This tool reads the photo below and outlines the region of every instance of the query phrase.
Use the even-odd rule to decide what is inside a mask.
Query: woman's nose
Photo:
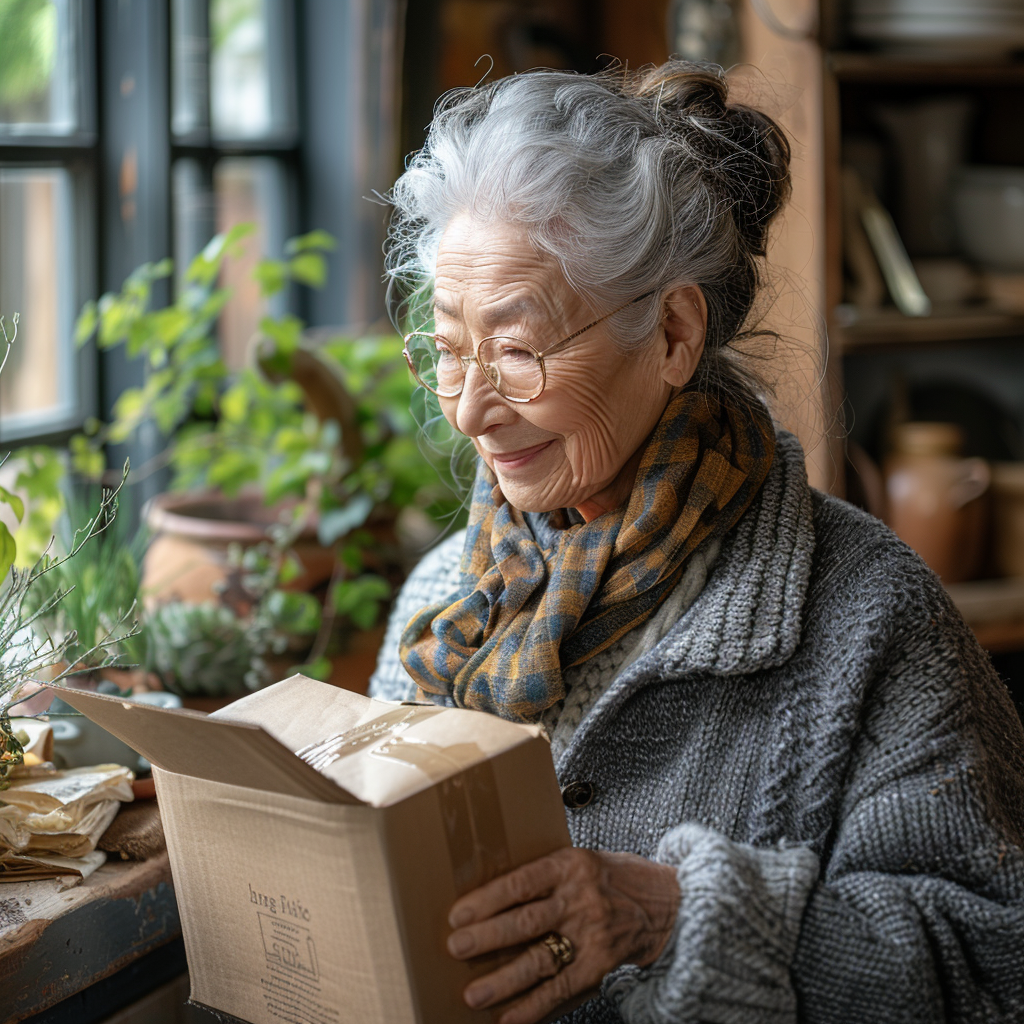
[[[479,366],[474,363],[468,366],[462,392],[459,397],[456,412],[456,425],[459,431],[470,437],[480,436],[497,425],[500,419],[500,410],[506,405],[487,380]]]

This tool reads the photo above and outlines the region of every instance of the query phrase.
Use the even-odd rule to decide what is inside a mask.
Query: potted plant
[[[152,284],[174,272],[171,261],[143,265],[130,275],[119,294],[109,294],[83,308],[76,332],[81,343],[94,336],[100,348],[120,347],[146,364],[146,383],[119,396],[110,424],[93,423],[70,444],[75,467],[93,478],[104,470],[103,449],[108,442],[125,441],[149,418],[167,441],[161,460],[172,468],[172,492],[156,501],[150,520],[165,536],[155,538],[148,560],[153,564],[173,529],[192,543],[203,529],[212,534],[213,578],[226,585],[228,548],[261,546],[279,574],[272,590],[320,589],[325,616],[306,669],[321,676],[329,669],[325,657],[342,641],[374,627],[410,560],[395,528],[400,519],[416,518],[421,539],[428,522],[422,510],[451,514],[459,508],[417,446],[417,426],[409,410],[414,386],[401,358],[401,339],[387,333],[367,337],[311,336],[298,318],[287,314],[262,319],[247,368],[229,372],[220,356],[214,329],[229,292],[217,285],[221,269],[251,229],[244,225],[216,238],[190,263],[173,304],[151,309]],[[275,295],[293,283],[320,287],[325,277],[325,253],[334,243],[321,231],[290,241],[283,260],[261,260],[255,274],[263,297]],[[193,601],[210,600],[208,580],[204,594],[191,594]],[[175,566],[184,563],[180,547],[171,555]]]
[[[23,738],[12,724],[11,711],[45,681],[52,684],[72,675],[80,659],[97,668],[116,663],[119,654],[118,646],[139,629],[132,619],[133,605],[81,643],[73,628],[55,636],[44,625],[70,595],[69,587],[53,583],[84,550],[115,523],[118,497],[129,470],[126,462],[118,486],[102,490],[96,513],[86,520],[84,526],[69,533],[65,552],[56,556],[47,551],[25,568],[17,566],[18,546],[15,533],[0,519],[0,790],[9,787],[12,770],[24,761]],[[20,495],[0,486],[0,504],[19,524],[25,521],[26,507]],[[1,373],[17,334],[18,319],[15,315],[10,336],[0,315],[0,337],[5,350],[0,362]]]

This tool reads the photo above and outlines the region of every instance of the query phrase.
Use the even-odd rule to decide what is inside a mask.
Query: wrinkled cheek
[[[583,487],[593,484],[601,483],[617,472],[616,462],[619,454],[619,441],[614,436],[609,426],[599,430],[593,430],[572,435],[565,440],[565,458],[578,485]]]

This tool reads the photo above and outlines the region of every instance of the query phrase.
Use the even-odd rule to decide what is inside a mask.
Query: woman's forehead
[[[506,222],[484,222],[464,215],[454,219],[444,233],[439,247],[435,275],[435,311],[453,320],[477,319],[484,328],[539,318],[561,318],[580,304],[579,298],[566,281],[556,261],[533,246],[524,227]]]

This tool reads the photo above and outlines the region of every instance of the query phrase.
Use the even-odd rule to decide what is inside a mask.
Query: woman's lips
[[[513,452],[501,453],[491,453],[492,461],[505,471],[517,469],[523,467],[541,452],[551,445],[552,440],[540,444]]]

